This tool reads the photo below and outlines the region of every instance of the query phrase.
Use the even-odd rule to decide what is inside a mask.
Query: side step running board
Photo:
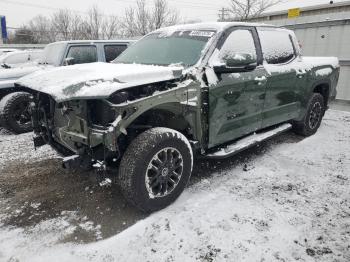
[[[242,151],[267,139],[277,135],[288,130],[292,128],[292,125],[288,123],[279,126],[272,130],[266,131],[261,133],[255,134],[250,135],[237,141],[232,144],[228,145],[213,153],[210,153],[203,156],[205,158],[220,159],[229,157]]]

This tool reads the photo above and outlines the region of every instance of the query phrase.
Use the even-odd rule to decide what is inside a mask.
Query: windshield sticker
[[[208,31],[191,31],[189,34],[189,36],[193,36],[206,37],[210,38],[211,37],[214,35],[214,32]]]

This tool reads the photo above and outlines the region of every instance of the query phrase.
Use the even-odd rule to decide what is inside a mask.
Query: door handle
[[[254,79],[255,83],[255,84],[259,85],[259,86],[264,84],[265,82],[266,84],[267,78],[264,76],[260,76],[262,77],[257,77]]]

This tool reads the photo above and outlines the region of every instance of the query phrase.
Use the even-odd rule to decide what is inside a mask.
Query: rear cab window
[[[289,62],[293,60],[296,56],[295,48],[293,43],[292,36],[287,30],[272,28],[257,28],[260,41],[262,49],[263,56],[265,61],[269,64],[284,64]]]
[[[81,64],[88,63],[97,62],[97,47],[93,45],[78,45],[76,46],[70,46],[67,54],[66,58],[73,58],[74,64]]]
[[[121,45],[116,45],[108,44],[110,45],[105,45],[104,48],[105,58],[106,62],[110,62],[112,61],[120,55],[127,47],[127,45],[123,44],[125,45],[119,44]]]

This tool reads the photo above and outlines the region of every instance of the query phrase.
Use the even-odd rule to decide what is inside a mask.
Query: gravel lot
[[[147,217],[126,203],[116,186],[110,184],[114,179],[114,174],[102,174],[62,169],[58,156],[47,146],[34,151],[31,140],[32,134],[12,135],[0,129],[0,261],[204,261],[350,261],[350,113],[330,110],[316,136],[305,139],[288,132],[225,161],[197,161],[189,187],[179,200],[168,208]]]

